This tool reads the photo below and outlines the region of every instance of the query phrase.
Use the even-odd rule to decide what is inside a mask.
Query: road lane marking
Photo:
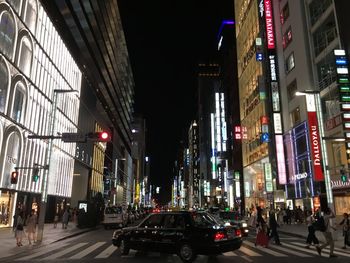
[[[113,245],[111,245],[108,247],[98,255],[94,258],[107,258],[118,249],[118,247]]]
[[[223,253],[224,256],[232,257],[235,256],[239,256],[237,254],[231,251]]]
[[[316,249],[315,250],[311,249],[307,249],[307,248],[300,247],[293,245],[285,243],[284,246],[291,247],[289,248],[297,249],[297,250],[313,254],[318,256],[318,253]],[[291,243],[293,243],[292,241]]]
[[[243,244],[245,244],[249,245],[249,246],[254,248],[271,255],[278,257],[287,257],[287,255],[285,254],[280,253],[276,251],[272,250],[268,248],[266,248],[256,247],[255,244],[249,241],[245,240]]]
[[[50,247],[46,247],[46,248],[42,250],[27,256],[16,259],[14,260],[17,261],[24,261],[35,258],[36,257],[43,256],[41,255],[48,254],[50,250]],[[55,247],[50,246],[53,248]]]
[[[83,243],[79,243],[73,246],[66,249],[62,250],[47,257],[42,259],[42,260],[46,260],[57,259],[57,258],[69,253],[81,247],[86,245],[87,244],[89,243],[81,242]]]
[[[345,252],[342,252],[337,249],[334,249],[334,254],[341,255],[341,256],[350,257],[350,254]],[[326,255],[324,255],[328,257],[329,255],[330,249],[326,247],[327,248],[323,248],[322,251],[323,252],[322,255],[324,254],[328,254]],[[292,243],[299,246],[302,246],[302,244],[297,242],[290,242]]]
[[[106,243],[107,242],[98,242],[96,243],[91,246],[90,246],[87,248],[76,254],[69,258],[72,259],[80,259],[84,257],[92,252],[98,248]]]
[[[311,257],[311,256],[307,254],[303,254],[295,251],[293,250],[288,249],[281,246],[274,245],[270,245],[270,247],[274,247],[273,248],[287,253],[290,254],[301,257]],[[284,246],[288,245],[284,243],[283,246]]]
[[[241,246],[239,250],[249,256],[256,257],[262,256],[261,254],[257,253],[252,250],[245,247]]]

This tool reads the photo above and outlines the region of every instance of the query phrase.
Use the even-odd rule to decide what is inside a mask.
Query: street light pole
[[[48,140],[48,144],[46,150],[45,156],[46,156],[44,173],[42,181],[41,193],[42,193],[40,205],[40,211],[38,220],[38,224],[37,243],[41,243],[43,239],[44,226],[45,222],[46,209],[47,199],[48,177],[49,176],[51,156],[52,154],[53,141],[55,138],[54,134],[56,117],[57,107],[57,95],[61,93],[65,93],[78,92],[77,90],[68,90],[54,89],[53,92],[54,92],[53,103],[51,112],[51,116],[49,130],[49,134],[50,138]]]

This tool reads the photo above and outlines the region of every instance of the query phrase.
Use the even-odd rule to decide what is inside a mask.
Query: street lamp
[[[40,211],[38,221],[38,225],[37,242],[42,242],[45,221],[46,207],[47,199],[48,177],[49,174],[51,157],[52,153],[53,141],[55,138],[54,134],[56,117],[57,107],[57,95],[62,93],[66,93],[79,92],[76,90],[54,89],[53,106],[52,106],[50,123],[49,130],[49,134],[50,138],[48,139],[48,143],[45,155],[46,157],[44,173],[42,181],[42,186],[41,190],[42,194],[40,205]]]
[[[315,156],[316,152],[316,143],[319,142],[321,146],[322,162],[326,192],[328,207],[334,211],[333,194],[331,186],[330,176],[328,168],[328,158],[325,141],[324,132],[324,126],[322,112],[321,104],[321,100],[319,91],[313,90],[307,90],[300,92],[298,91],[294,94],[297,96],[306,96],[306,103],[308,115],[308,126],[317,124],[318,126],[309,128],[310,132],[310,136],[312,141],[311,143],[313,148],[313,156],[314,170],[315,170],[317,162],[317,156]],[[315,114],[317,118],[317,123],[311,123]],[[321,160],[319,157],[318,161],[321,162]],[[314,172],[314,175],[318,171]]]

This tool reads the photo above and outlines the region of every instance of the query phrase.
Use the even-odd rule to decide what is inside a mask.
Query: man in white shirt
[[[327,207],[323,216],[326,228],[327,229],[323,232],[322,232],[326,241],[326,243],[320,246],[316,247],[318,254],[321,255],[322,249],[328,246],[329,244],[330,248],[330,252],[329,256],[330,258],[334,257],[338,257],[334,254],[334,242],[332,232],[332,226],[330,220],[331,218],[335,218],[335,215],[333,211],[328,207]]]

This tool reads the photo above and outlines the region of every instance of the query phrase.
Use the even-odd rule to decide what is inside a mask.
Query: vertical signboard
[[[309,130],[311,145],[312,158],[313,158],[312,162],[314,170],[314,180],[317,181],[323,181],[324,177],[322,169],[322,165],[321,160],[322,160],[321,147],[319,132],[317,117],[316,112],[308,112],[308,116]]]
[[[275,49],[275,42],[273,24],[273,20],[272,5],[271,0],[264,0],[265,17],[266,29],[267,47],[269,49]]]

